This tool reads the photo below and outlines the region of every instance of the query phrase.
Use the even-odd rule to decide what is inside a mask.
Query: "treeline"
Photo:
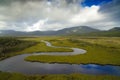
[[[0,59],[2,59],[8,56],[6,55],[14,52],[20,51],[35,44],[36,44],[36,42],[28,41],[20,40],[16,38],[10,37],[0,37]]]

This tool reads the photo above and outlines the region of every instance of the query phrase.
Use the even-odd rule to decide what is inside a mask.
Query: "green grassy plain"
[[[60,39],[53,39],[49,40],[53,45],[57,46],[61,46],[74,47],[81,48],[87,50],[87,53],[83,54],[68,56],[60,56],[44,55],[36,55],[28,56],[25,60],[29,61],[38,62],[56,63],[62,63],[79,64],[87,64],[91,63],[104,65],[107,64],[116,65],[120,65],[120,57],[119,59],[120,53],[120,44],[119,40],[120,38],[78,38],[74,39],[70,38],[62,38]]]
[[[38,43],[37,45],[27,48],[20,52],[21,53],[28,53],[41,52],[71,52],[74,50],[67,48],[69,49],[65,48],[55,48],[47,46],[46,45],[43,41],[42,43],[41,40],[46,40],[55,39],[59,37],[35,37],[33,38],[20,38],[23,40],[30,41],[34,41]]]
[[[119,80],[120,78],[119,76],[115,76],[103,75],[91,75],[77,74],[67,74],[69,75],[65,74],[56,74],[52,75],[54,74],[50,75],[52,74],[44,75],[25,75],[17,73],[11,73],[13,74],[6,72],[0,72],[0,80]]]

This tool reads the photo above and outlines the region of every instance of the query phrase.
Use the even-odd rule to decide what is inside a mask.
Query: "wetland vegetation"
[[[25,75],[18,73],[14,73],[0,72],[0,80],[119,80],[120,78],[119,76],[115,76],[101,75],[91,75],[77,74],[59,74],[53,75],[53,74],[39,75]]]
[[[17,52],[24,50],[24,49],[32,46],[38,43],[31,41],[26,41],[20,40],[16,38],[10,37],[0,37],[0,60],[4,59],[10,56],[16,55],[16,51]]]
[[[56,63],[61,63],[80,64],[87,64],[91,63],[104,65],[107,64],[116,65],[120,65],[120,57],[119,59],[120,53],[120,38],[118,37],[69,37],[59,37],[53,36],[55,37],[28,37],[10,38],[0,38],[1,41],[0,42],[1,46],[3,46],[8,47],[3,50],[1,49],[1,56],[0,58],[3,59],[8,58],[8,57],[20,54],[23,54],[37,52],[67,52],[72,51],[71,49],[63,48],[55,48],[46,46],[45,43],[39,41],[41,40],[45,40],[50,42],[55,46],[60,46],[80,48],[87,50],[87,53],[83,54],[67,56],[61,56],[43,55],[35,55],[26,57],[25,60],[30,61],[40,62],[51,63],[55,62]],[[105,75],[97,75],[79,74],[58,74],[34,75],[27,75],[16,73],[0,72],[0,80],[97,80],[119,80],[120,78],[119,76]],[[2,48],[4,47],[0,47]],[[4,52],[4,56],[3,54]],[[16,49],[17,48],[19,49]]]
[[[87,64],[91,63],[104,65],[107,64],[116,65],[120,65],[120,58],[119,60],[120,53],[119,55],[120,51],[120,47],[119,45],[120,45],[119,41],[120,39],[118,38],[110,38],[112,39],[108,38],[80,38],[76,37],[76,39],[68,38],[64,39],[63,37],[63,39],[49,40],[53,45],[58,46],[74,47],[81,48],[87,50],[87,53],[83,54],[66,56],[59,56],[43,55],[36,55],[28,56],[25,60],[29,61],[40,62],[58,63],[62,63],[79,64]]]

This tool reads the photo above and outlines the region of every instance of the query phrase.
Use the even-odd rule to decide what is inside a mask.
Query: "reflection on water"
[[[24,61],[24,58],[30,55],[31,54],[22,54],[24,55],[20,55],[12,57],[2,61],[0,61],[0,69],[1,71],[12,72],[19,72],[27,74],[63,74],[78,73],[88,74],[101,75],[101,74],[104,75],[104,74],[111,75],[116,75],[120,76],[120,66],[116,66],[106,65],[104,66],[92,64],[88,64],[84,65],[82,64],[78,65],[74,64],[70,65],[72,64],[54,64],[44,63],[34,62],[30,62]]]

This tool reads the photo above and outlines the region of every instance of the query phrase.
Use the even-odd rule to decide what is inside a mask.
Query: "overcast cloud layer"
[[[81,3],[85,1],[83,0],[0,0],[0,30],[9,30],[7,29],[22,31],[26,31],[45,30],[58,30],[64,28],[76,26],[80,26],[84,25],[86,26],[90,26],[94,28],[107,30],[108,29],[115,27],[119,27],[120,23],[119,20],[120,22],[120,0],[114,0],[105,4],[98,5],[94,5],[90,6],[91,7],[85,6],[83,7]]]

